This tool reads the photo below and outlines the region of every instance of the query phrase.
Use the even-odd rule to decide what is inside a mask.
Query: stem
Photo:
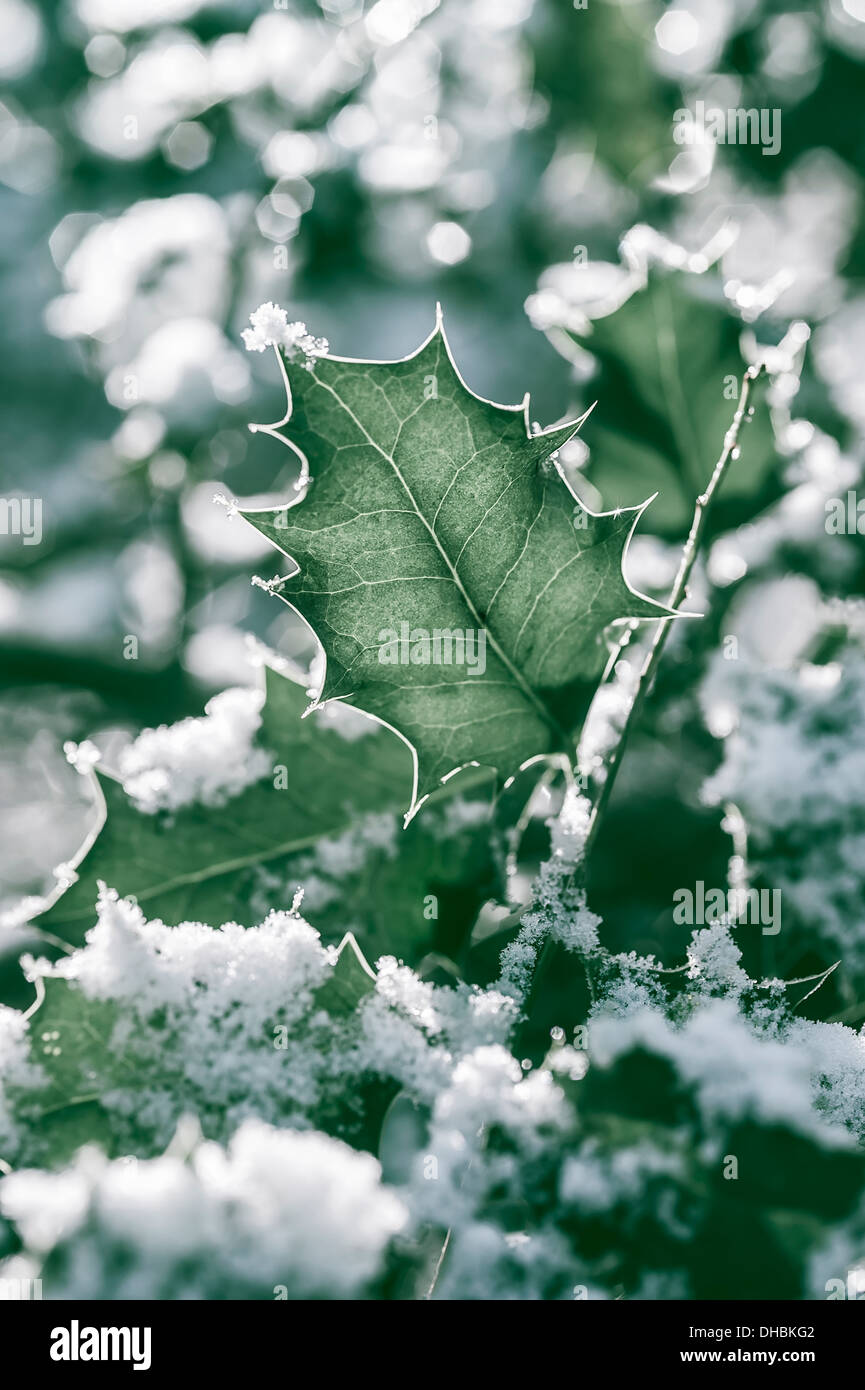
[[[743,376],[738,407],[724,439],[722,450],[705,491],[697,498],[691,526],[668,602],[668,608],[677,609],[686,595],[688,581],[702,544],[712,502],[737,447],[741,425],[747,414],[751,387],[763,369],[751,366]],[[588,829],[580,860],[584,866],[606,809],[630,734],[639,720],[674,619],[669,617],[659,621],[654,637],[643,662],[634,696],[617,743],[610,756],[606,775],[590,815]],[[531,982],[524,1001],[524,1017],[530,1017],[533,1002],[537,995],[541,977],[549,965],[551,950],[551,937],[547,934],[539,949],[534,963]]]
[[[746,416],[751,386],[761,370],[750,366],[743,377],[739,404],[730,427],[725,436],[723,448],[706,489],[697,499],[691,526],[668,602],[670,608],[677,609],[686,596],[688,582],[703,540],[712,502],[738,444],[740,427]],[[659,622],[653,641],[646,655],[639,677],[636,690],[617,744],[611,755],[605,778],[592,811],[585,848],[586,855],[596,836],[598,828],[607,805],[629,737],[642,712],[673,623],[673,618],[665,618]]]
[[[452,1228],[449,1228],[445,1235],[443,1243],[436,1262],[430,1284],[424,1296],[424,1300],[431,1300],[433,1296],[450,1243],[452,1234]]]

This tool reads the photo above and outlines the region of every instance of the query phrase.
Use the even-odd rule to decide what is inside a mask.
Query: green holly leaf
[[[40,928],[78,946],[94,922],[99,881],[138,901],[148,916],[174,926],[184,921],[257,923],[272,909],[288,909],[298,887],[307,889],[303,912],[328,942],[353,930],[372,959],[389,952],[413,962],[435,946],[457,955],[482,902],[501,888],[489,836],[493,786],[491,773],[471,768],[439,792],[429,820],[403,829],[401,810],[411,784],[411,760],[402,742],[372,720],[367,733],[348,739],[326,711],[301,718],[308,704],[303,685],[267,669],[265,702],[257,742],[273,756],[273,771],[221,807],[194,803],[172,812],[144,813],[131,802],[116,777],[101,771],[91,775],[101,823],[79,854],[77,877],[38,918]]]
[[[110,1151],[112,1144],[110,1120],[100,1104],[101,1096],[113,1088],[135,1084],[135,1068],[112,1045],[112,1035],[119,1016],[115,1001],[85,1000],[75,985],[60,977],[39,979],[37,1001],[29,1012],[31,1060],[40,1066],[47,1084],[10,1097],[27,1124],[29,1151],[38,1152],[39,1161],[50,1166],[64,1162],[83,1144],[99,1142]]]
[[[408,359],[385,363],[325,357],[302,365],[281,359],[289,396],[288,424],[268,428],[303,456],[312,479],[297,505],[242,514],[300,568],[277,587],[278,595],[307,621],[324,647],[327,665],[319,700],[348,700],[396,730],[412,750],[415,772],[408,817],[445,776],[473,761],[511,776],[529,757],[568,748],[608,657],[603,632],[617,619],[662,617],[667,610],[630,589],[622,565],[641,507],[597,516],[584,509],[551,458],[579,427],[581,420],[532,436],[527,407],[503,407],[474,396],[458,375],[440,321],[429,339]]]
[[[352,1014],[362,999],[375,990],[375,973],[370,967],[352,934],[347,933],[340,945],[332,972],[317,992],[316,1003],[333,1016]]]
[[[77,979],[51,975],[37,978],[37,1000],[28,1012],[30,1060],[40,1068],[45,1084],[23,1088],[6,1085],[3,1096],[25,1132],[25,1161],[55,1166],[66,1162],[83,1143],[98,1143],[109,1154],[120,1152],[130,1133],[124,1119],[103,1099],[119,1092],[145,1097],[155,1086],[178,1098],[178,1110],[182,1113],[185,1080],[166,1034],[166,1047],[151,1047],[148,1062],[134,1048],[134,1037],[128,1032],[129,1010],[117,1000],[93,998],[83,991]],[[375,986],[375,975],[350,933],[339,946],[331,971],[316,992],[313,1011],[326,1010],[336,1025],[351,1022],[351,1016]],[[159,1009],[149,1019],[137,1021],[136,1027],[160,1037],[166,1024]],[[136,1104],[130,1115],[137,1149],[148,1148],[148,1122],[138,1129]],[[259,1046],[270,1049],[272,1032],[265,1029]]]
[[[586,436],[591,455],[586,473],[608,507],[631,507],[651,491],[659,494],[650,516],[650,528],[675,538],[688,532],[696,496],[704,491],[719,455],[738,397],[746,364],[739,344],[744,326],[727,301],[695,272],[652,266],[645,281],[612,313],[586,321],[584,330],[569,329],[570,338],[592,354],[599,367],[589,389],[600,401]],[[741,433],[739,455],[732,460],[713,503],[713,526],[716,530],[749,518],[778,496],[775,439],[769,410],[758,405]]]

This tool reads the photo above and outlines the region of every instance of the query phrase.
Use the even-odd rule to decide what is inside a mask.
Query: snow
[[[290,361],[299,356],[304,358],[307,365],[311,365],[314,358],[326,355],[330,347],[325,338],[316,338],[308,332],[305,324],[298,321],[289,323],[286,312],[274,303],[268,302],[261,305],[250,315],[251,329],[244,330],[241,335],[248,351],[263,352],[268,347],[281,348]]]
[[[185,1113],[197,1115],[207,1136],[226,1142],[239,1123],[250,1117],[306,1128],[326,1112],[351,1130],[354,1089],[363,1076],[393,1079],[418,1099],[433,1103],[463,1055],[480,1046],[505,1045],[515,1018],[513,1000],[502,993],[462,984],[455,988],[434,987],[391,956],[379,960],[375,989],[348,1019],[331,1018],[318,1003],[318,992],[334,966],[335,953],[296,911],[271,912],[259,926],[245,928],[231,922],[216,929],[198,922],[169,926],[147,919],[139,906],[102,885],[95,922],[84,947],[55,963],[29,960],[30,977],[61,981],[82,997],[82,1013],[90,1000],[112,1010],[98,1016],[105,1041],[87,1060],[86,1091],[97,1094],[116,1142],[144,1155],[160,1151]],[[19,1162],[40,1158],[40,1133],[18,1125],[14,1100],[38,1076],[27,1059],[21,1015],[0,1012],[0,1120],[5,1150]],[[17,1105],[27,1121],[39,1114],[38,1089]],[[57,1056],[67,1049],[61,1023]],[[30,1027],[38,1039],[39,1011]]]
[[[0,1160],[17,1149],[23,1137],[15,1112],[12,1095],[16,1089],[25,1090],[29,1087],[37,1088],[43,1083],[40,1069],[30,1061],[26,1022],[22,1014],[4,1005],[0,1005]]]
[[[578,755],[580,770],[602,781],[606,774],[606,758],[618,742],[632,704],[638,684],[639,664],[622,658],[617,661],[611,678],[599,687],[593,699],[580,736]],[[637,588],[643,587],[632,575],[632,581]],[[629,550],[629,563],[633,549]]]
[[[803,1019],[793,1019],[783,1035],[790,1044],[806,1048],[811,1059],[813,1093],[817,1107],[830,1120],[844,1125],[856,1136],[865,1136],[865,1035],[839,1023],[816,1022]]]
[[[591,803],[573,784],[566,792],[559,813],[547,821],[550,832],[550,856],[541,866],[534,887],[531,909],[523,913],[519,934],[502,952],[498,987],[518,998],[524,998],[530,988],[539,953],[547,938],[555,940],[570,950],[587,956],[599,948],[598,928],[602,919],[588,908],[580,877],[584,847],[590,824]]]
[[[407,1213],[397,1194],[382,1185],[377,1160],[323,1134],[279,1131],[254,1119],[242,1124],[226,1148],[213,1143],[200,1143],[188,1159],[169,1154],[148,1161],[106,1160],[92,1150],[83,1150],[68,1171],[57,1174],[23,1170],[0,1182],[0,1210],[16,1223],[30,1247],[47,1254],[75,1237],[73,1260],[59,1266],[51,1282],[51,1297],[94,1298],[110,1287],[112,1298],[177,1298],[272,1297],[282,1288],[288,1297],[355,1297],[379,1272],[387,1243],[406,1223]],[[132,1254],[118,1267],[112,1254],[121,1248]]]
[[[688,951],[689,977],[697,982],[701,988],[710,992],[716,989],[727,990],[742,990],[750,982],[746,972],[739,964],[742,954],[732,937],[729,926],[721,921],[709,927],[694,932]]]
[[[265,749],[254,747],[254,738],[260,726],[264,693],[258,689],[240,687],[229,689],[212,698],[205,707],[205,715],[143,731],[120,755],[119,770],[125,792],[140,811],[150,814],[165,810],[172,811],[196,802],[211,806],[220,806],[272,771],[274,757]]]
[[[819,667],[805,662],[788,668],[765,668],[743,657],[736,661],[714,660],[701,686],[701,701],[709,727],[724,738],[723,759],[718,769],[703,785],[701,796],[708,805],[735,804],[743,816],[755,854],[760,858],[763,882],[780,891],[786,908],[789,903],[804,928],[824,938],[854,970],[865,965],[865,924],[861,908],[865,874],[865,817],[861,793],[865,775],[865,656],[851,640],[835,661]]]
[[[721,1118],[734,1120],[750,1116],[767,1125],[785,1124],[832,1147],[849,1145],[849,1137],[832,1115],[823,1120],[814,1108],[815,1065],[802,1033],[794,1033],[783,1041],[757,1033],[739,1011],[735,999],[711,999],[697,1007],[681,1026],[675,1026],[659,1010],[646,1008],[635,1011],[626,1019],[606,1017],[600,1012],[590,1024],[590,1053],[593,1064],[607,1067],[632,1048],[643,1048],[669,1060],[684,1083],[692,1087],[708,1124]]]
[[[741,1119],[786,1126],[828,1150],[848,1149],[865,1130],[865,1038],[842,1025],[816,1024],[787,1014],[781,987],[744,990],[737,947],[723,923],[694,933],[690,953],[690,989],[672,1010],[653,959],[630,954],[603,958],[584,1052],[556,1037],[546,1065],[527,1069],[510,1049],[522,1002],[504,987],[434,986],[392,956],[380,959],[374,988],[350,1017],[330,1018],[317,998],[336,954],[297,913],[272,913],[256,928],[148,922],[140,908],[105,888],[85,946],[57,964],[32,963],[32,972],[64,980],[88,1000],[116,1006],[116,1022],[93,1080],[120,1153],[136,1150],[138,1159],[112,1160],[86,1149],[58,1174],[22,1169],[0,1183],[0,1209],[22,1236],[25,1256],[37,1263],[69,1248],[51,1292],[56,1297],[274,1297],[367,1297],[395,1237],[421,1238],[428,1224],[452,1234],[434,1297],[571,1297],[575,1285],[605,1297],[605,1282],[578,1258],[564,1234],[576,1213],[598,1216],[624,1201],[684,1241],[692,1234],[675,1201],[695,1144],[703,1161],[723,1152],[724,1135]],[[696,1131],[679,1130],[670,1150],[643,1137],[603,1143],[577,1120],[583,1077],[636,1049],[665,1058],[698,1105]],[[344,1098],[377,1075],[428,1114],[397,1190],[383,1185],[377,1160],[340,1142]],[[40,1159],[25,1125],[34,1111],[21,1110],[19,1087],[35,1078],[23,1045],[27,1026],[21,1015],[0,1010],[0,1123],[9,1155],[21,1163]],[[515,1227],[497,1211],[534,1211]],[[129,1253],[120,1276],[110,1262],[120,1245]],[[206,1139],[181,1124],[194,1115]],[[275,1025],[284,1030],[285,1047],[274,1047]],[[656,1288],[648,1269],[639,1288]]]
[[[98,918],[83,948],[52,966],[45,962],[30,963],[33,974],[64,981],[84,999],[115,1005],[115,1023],[103,1049],[93,1048],[86,1090],[97,1093],[118,1139],[142,1152],[159,1151],[186,1110],[199,1116],[208,1134],[225,1138],[247,1116],[303,1123],[325,1094],[329,1076],[340,1074],[337,1034],[311,1048],[300,1026],[315,1010],[315,992],[331,970],[330,958],[314,929],[294,913],[273,912],[255,929],[229,923],[216,930],[198,922],[172,927],[146,920],[140,908],[103,886],[97,907]],[[274,1046],[275,1028],[286,1029],[287,1047],[281,1051]],[[18,1139],[25,1153],[29,1142],[25,1134]]]
[[[505,947],[501,954],[499,987],[505,992],[510,992],[516,999],[524,999],[531,985],[533,974],[540,950],[548,934],[549,924],[544,915],[527,911],[523,916],[520,929],[515,939]]]
[[[474,1135],[485,1125],[497,1124],[520,1133],[525,1140],[544,1124],[555,1125],[562,1115],[562,1094],[547,1070],[524,1074],[518,1061],[503,1046],[487,1046],[476,1049],[457,1064],[449,1087],[440,1097],[436,1107],[435,1120],[437,1124],[456,1129],[467,1138]]]
[[[590,822],[591,802],[574,786],[570,786],[565,795],[559,814],[550,820],[552,858],[561,866],[571,869],[580,862]]]
[[[249,317],[253,328],[242,331],[242,336],[248,351],[264,352],[268,346],[278,347],[283,345],[288,335],[288,322],[286,312],[272,302],[262,303]]]
[[[682,1161],[679,1154],[663,1152],[648,1141],[602,1154],[596,1141],[589,1141],[580,1156],[566,1158],[561,1171],[559,1187],[560,1197],[565,1204],[578,1207],[581,1211],[593,1213],[609,1209],[621,1203],[638,1201],[647,1182],[656,1177],[676,1177],[682,1174]]]
[[[790,1129],[827,1151],[850,1149],[865,1133],[865,1037],[840,1024],[813,1023],[789,1013],[783,984],[748,980],[733,930],[723,921],[694,931],[676,986],[651,956],[606,953],[583,887],[583,857],[591,807],[573,786],[549,824],[551,847],[516,939],[502,954],[500,979],[489,987],[434,985],[391,954],[376,962],[375,986],[349,1015],[330,1016],[320,995],[336,956],[300,914],[301,898],[250,928],[189,922],[170,928],[103,884],[86,945],[55,963],[29,961],[30,975],[64,983],[105,1038],[86,1058],[88,1091],[96,1093],[115,1152],[137,1156],[110,1160],[87,1148],[56,1173],[20,1166],[47,1162],[39,1119],[40,1089],[55,1057],[67,1068],[77,1064],[59,1021],[51,1055],[40,1053],[39,1019],[0,1009],[0,1154],[20,1168],[0,1184],[0,1209],[21,1236],[28,1269],[61,1259],[51,1295],[136,1297],[370,1297],[395,1240],[424,1240],[430,1227],[452,1233],[433,1297],[570,1298],[575,1287],[606,1297],[617,1282],[583,1261],[573,1243],[580,1219],[635,1205],[676,1240],[694,1236],[677,1197],[695,1154],[703,1164],[722,1154],[729,1127],[744,1119]],[[260,693],[230,691],[196,720],[137,739],[138,778],[161,769],[165,780],[138,784],[153,810],[221,796],[248,772],[261,710]],[[668,1060],[680,1089],[693,1095],[697,1116],[665,1146],[643,1137],[600,1138],[580,1109],[583,1080],[637,1049]],[[540,949],[550,939],[582,955],[592,976],[593,1000],[584,1051],[555,1029],[544,1065],[532,1067],[512,1050]],[[306,911],[322,893],[340,894],[373,852],[394,855],[400,827],[393,815],[369,815],[344,834],[323,839],[301,867]],[[355,1147],[365,1088],[374,1083],[414,1104],[419,1119],[395,1189],[385,1185],[376,1159]],[[794,716],[806,757],[814,739],[841,737],[823,711],[828,688],[843,689],[850,663],[820,668],[762,677],[755,699]],[[688,1296],[684,1273],[646,1269],[629,1296]],[[472,829],[489,812],[485,802],[459,801],[441,833]],[[217,746],[225,750],[215,775],[204,778]],[[737,851],[733,877],[744,882],[748,866]],[[111,1262],[121,1246],[128,1256],[119,1276]],[[855,1225],[835,1234],[854,1249]],[[751,771],[747,757],[734,763],[738,777]]]

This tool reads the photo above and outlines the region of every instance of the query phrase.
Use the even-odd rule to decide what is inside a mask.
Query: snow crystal
[[[539,952],[548,933],[549,924],[545,916],[540,913],[527,912],[523,917],[521,927],[515,939],[503,949],[500,959],[500,975],[497,988],[520,999],[526,995],[530,987]]]
[[[241,335],[248,351],[264,352],[269,347],[281,348],[290,361],[301,355],[309,365],[315,357],[326,355],[330,347],[325,338],[316,338],[308,332],[305,324],[298,321],[289,323],[286,312],[271,301],[263,304],[250,315],[251,329],[243,330]]]
[[[438,988],[390,956],[381,959],[374,990],[351,1016],[331,1018],[317,997],[333,966],[335,954],[296,912],[271,912],[258,927],[245,928],[231,922],[217,929],[196,922],[171,927],[146,919],[139,906],[102,885],[97,906],[97,923],[87,934],[85,946],[57,962],[31,962],[31,975],[66,981],[70,989],[110,1010],[99,1018],[104,1041],[88,1059],[87,1089],[95,1092],[119,1143],[150,1154],[166,1143],[184,1112],[197,1115],[207,1136],[225,1140],[239,1123],[253,1114],[270,1122],[306,1126],[324,1110],[349,1135],[359,1077],[376,1075],[393,1080],[415,1097],[431,1104],[448,1082],[461,1057],[479,1046],[504,1045],[516,1019],[514,1002],[504,994],[460,983],[456,988]],[[0,1125],[8,1111],[9,1153],[18,1159],[41,1156],[38,1128],[29,1140],[8,1097],[13,1095],[26,1120],[39,1113],[38,1090],[22,1103],[19,1091],[35,1081],[26,1073],[22,1015],[0,1012],[0,1044],[8,1033],[10,1045],[0,1049]]]
[[[198,1153],[195,1171],[207,1190],[229,1211],[232,1237],[227,1244],[230,1273],[255,1283],[262,1278],[262,1266],[275,1279],[283,1272],[308,1292],[333,1291],[345,1295],[374,1275],[386,1244],[405,1224],[406,1210],[394,1194],[381,1186],[378,1161],[320,1133],[278,1133],[259,1123],[248,1123],[234,1136],[227,1154],[210,1144]]]
[[[478,1048],[460,1061],[454,1071],[450,1086],[442,1093],[436,1104],[435,1121],[437,1125],[455,1128],[467,1137],[474,1135],[485,1125],[498,1124],[529,1138],[540,1126],[557,1124],[563,1116],[563,1096],[548,1071],[536,1071],[525,1075],[516,1059],[503,1046],[486,1046]]]
[[[572,869],[580,862],[590,823],[591,811],[591,802],[574,786],[570,786],[565,795],[559,814],[549,822],[551,834],[551,847],[553,859]]]
[[[615,665],[613,677],[598,688],[593,699],[580,736],[578,761],[581,771],[602,780],[606,774],[606,758],[617,745],[632,705],[639,681],[639,663],[620,659]]]
[[[230,922],[217,929],[195,922],[167,928],[159,921],[147,921],[138,905],[103,887],[97,904],[98,922],[87,934],[87,947],[58,962],[51,973],[76,982],[89,998],[121,1000],[142,1019],[175,1005],[194,1017],[193,1027],[211,1023],[221,1012],[240,1011],[254,1032],[277,1011],[289,1023],[301,1017],[315,988],[322,984],[328,970],[326,953],[316,932],[297,914],[273,911],[258,928],[247,929]]]
[[[288,331],[288,322],[286,312],[272,302],[262,303],[249,317],[252,328],[243,331],[241,335],[248,351],[263,352],[269,346],[280,347],[285,342]]]
[[[297,914],[273,913],[257,928],[148,923],[135,905],[104,889],[86,946],[58,964],[35,967],[118,1009],[107,1070],[95,1077],[120,1144],[130,1134],[138,1152],[159,1152],[183,1114],[198,1114],[209,1141],[174,1142],[162,1157],[110,1163],[93,1151],[83,1151],[62,1175],[19,1171],[0,1184],[0,1208],[23,1236],[28,1256],[60,1257],[52,1292],[61,1297],[271,1297],[278,1286],[289,1297],[366,1296],[396,1232],[418,1238],[429,1224],[452,1233],[434,1296],[570,1297],[569,1288],[592,1283],[559,1219],[561,1205],[592,1214],[648,1198],[653,1218],[672,1230],[673,1205],[659,1200],[683,1176],[679,1154],[648,1143],[601,1142],[576,1127],[572,1097],[586,1069],[587,1054],[568,1046],[554,1048],[546,1066],[526,1072],[508,1046],[521,1003],[503,988],[437,987],[391,956],[381,959],[375,987],[349,1018],[330,1018],[316,996],[334,958]],[[742,1013],[738,952],[728,933],[717,924],[693,935],[691,968],[697,989],[727,991],[724,999],[689,990],[675,1023],[668,1015],[657,968],[635,954],[594,959],[597,1000],[590,1027],[590,1067],[605,1067],[636,1047],[669,1059],[682,1085],[692,1088],[706,1128],[695,1135],[708,1153],[723,1123],[744,1118],[789,1126],[831,1148],[852,1143],[842,1125],[862,1134],[865,1121],[865,1038],[840,1025],[814,1024],[785,1014],[779,990],[761,991],[759,1006]],[[429,1126],[411,1151],[400,1193],[382,1186],[377,1161],[315,1131],[335,1125],[339,1098],[372,1073],[388,1079],[429,1112]],[[14,1071],[24,1066],[21,1015],[0,1011],[0,1042]],[[526,1229],[503,1227],[497,1213],[526,1207]],[[129,1255],[119,1276],[108,1261],[118,1247]],[[272,1046],[275,1022],[285,1024],[286,1050]],[[134,1072],[127,1083],[113,1065],[118,1058]]]
[[[361,1018],[362,1038],[357,1047],[358,1064],[379,1074],[394,1076],[409,1092],[431,1104],[450,1079],[460,1058],[481,1046],[505,1045],[518,1013],[512,998],[492,988],[484,990],[461,983],[455,988],[434,986],[391,957],[380,958],[375,993],[364,1005]]]
[[[697,981],[701,988],[710,992],[715,989],[727,991],[744,989],[750,981],[747,973],[739,964],[742,953],[734,941],[727,923],[717,922],[711,926],[694,932],[688,950],[689,978]]]
[[[315,994],[332,967],[316,931],[295,914],[274,911],[258,927],[246,929],[231,923],[217,929],[195,922],[167,928],[161,921],[148,922],[136,904],[103,887],[99,898],[97,924],[87,933],[86,946],[53,965],[43,961],[32,968],[43,976],[65,980],[86,998],[117,1005],[114,1029],[89,1060],[88,1089],[96,1091],[116,1130],[142,1152],[165,1144],[184,1109],[199,1115],[208,1133],[223,1137],[247,1115],[301,1120],[320,1102],[330,1074],[340,1073],[339,1029],[312,1046],[300,1025],[315,1009]],[[275,1047],[276,1029],[281,1029],[285,1047]]]
[[[360,1074],[367,1071],[395,1079],[403,1089],[415,1098],[430,1103],[446,1083],[453,1067],[453,1058],[444,1046],[431,1046],[428,1036],[418,1025],[417,1019],[407,1016],[394,1008],[382,993],[377,992],[365,1001],[360,1011],[360,1035],[351,1054],[346,1055],[344,1072]]]
[[[524,996],[531,984],[540,949],[547,938],[558,941],[569,950],[591,955],[599,946],[597,929],[602,919],[588,909],[584,890],[578,879],[591,813],[591,803],[573,784],[567,791],[558,815],[547,820],[551,835],[551,855],[541,866],[534,886],[532,908],[523,914],[521,929],[514,941],[503,950],[500,965],[501,973],[497,987],[519,998]]]
[[[607,984],[601,997],[594,1007],[593,1013],[600,1013],[606,1018],[617,1018],[626,1019],[646,1009],[661,1006],[662,990],[657,978],[636,961],[618,956],[612,959],[619,970]]]
[[[839,1023],[832,1024],[795,1018],[783,1032],[784,1040],[807,1049],[811,1062],[814,1095],[817,1106],[832,1121],[843,1124],[860,1139],[865,1138],[865,1035]]]
[[[599,940],[597,928],[601,925],[603,919],[588,908],[583,891],[576,888],[571,895],[564,913],[551,924],[551,937],[571,951],[575,951],[581,954],[589,954],[598,948]]]
[[[67,1169],[55,1174],[30,1169],[13,1173],[0,1182],[0,1210],[5,1217],[18,1225],[26,1245],[35,1253],[44,1253],[71,1234],[84,1217],[88,1203],[88,1173],[97,1162],[90,1152],[77,1169]]]
[[[207,703],[204,716],[185,719],[173,725],[144,730],[120,755],[119,770],[125,791],[139,810],[152,815],[161,810],[176,810],[197,801],[210,806],[221,805],[272,771],[273,757],[266,750],[254,747],[253,740],[261,724],[262,690],[242,687],[225,690]]]
[[[81,773],[85,774],[92,770],[100,760],[101,752],[91,740],[85,740],[79,744],[72,741],[66,741],[63,745],[63,750],[68,762]]]

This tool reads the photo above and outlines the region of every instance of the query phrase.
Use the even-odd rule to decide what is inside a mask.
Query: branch
[[[677,609],[686,596],[688,582],[702,544],[712,502],[730,463],[738,454],[738,443],[740,428],[747,415],[751,387],[763,368],[748,367],[743,377],[739,403],[730,427],[725,436],[723,448],[706,489],[697,499],[691,526],[668,602],[670,608]],[[607,766],[607,773],[592,811],[585,847],[586,855],[594,840],[616,778],[629,737],[641,714],[674,620],[670,618],[660,621],[640,672],[636,690],[618,741]]]
[[[712,502],[725,475],[728,464],[738,456],[738,442],[741,425],[749,416],[749,399],[752,387],[764,368],[750,366],[743,376],[738,407],[724,439],[722,450],[705,491],[697,498],[691,526],[668,602],[669,608],[677,609],[686,596],[688,582],[702,544]],[[665,618],[660,620],[640,673],[636,689],[617,743],[610,756],[606,776],[590,813],[586,836],[579,854],[579,865],[584,866],[602,820],[629,737],[640,717],[674,619]],[[532,1001],[537,997],[540,976],[549,965],[551,941],[549,930],[540,940],[536,933],[521,942],[520,937],[529,937],[525,925],[517,940],[530,955],[534,951],[534,962],[525,968],[531,979],[523,997],[524,1019],[530,1017]],[[524,922],[528,913],[536,910],[535,904],[513,916],[515,920]]]

